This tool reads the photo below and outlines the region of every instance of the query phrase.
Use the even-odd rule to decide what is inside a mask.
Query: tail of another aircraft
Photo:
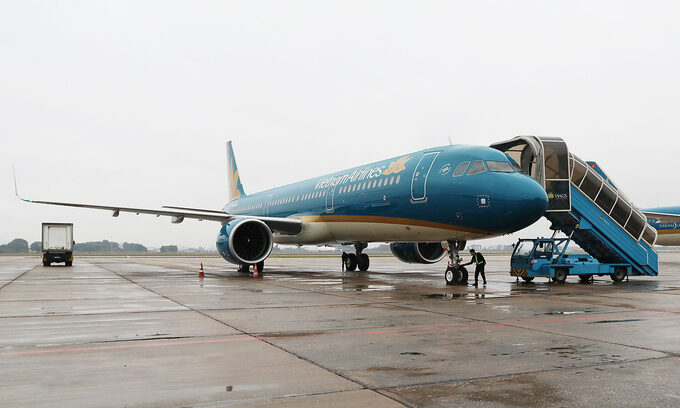
[[[246,195],[240,180],[235,158],[232,147],[232,142],[228,140],[227,145],[227,158],[228,174],[229,196],[229,201],[232,201],[236,199]]]

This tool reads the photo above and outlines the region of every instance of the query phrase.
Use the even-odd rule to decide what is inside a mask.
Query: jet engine
[[[223,258],[229,262],[239,265],[248,265],[257,263],[267,258],[272,250],[273,242],[272,233],[270,229],[263,221],[253,218],[241,218],[232,221],[222,226],[218,235],[216,245],[218,251]]]
[[[409,243],[391,243],[390,246],[391,251],[394,256],[403,262],[409,263],[430,264],[440,261],[446,254],[445,250],[442,247],[441,243],[416,243],[413,242]]]

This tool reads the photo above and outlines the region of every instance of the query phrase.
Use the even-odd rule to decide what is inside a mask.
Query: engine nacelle
[[[435,263],[441,260],[446,254],[445,250],[442,247],[441,243],[417,243],[412,242],[408,243],[391,243],[390,248],[393,255],[400,260],[407,263],[430,264]]]
[[[273,242],[272,233],[270,229],[263,221],[253,218],[242,218],[231,221],[221,227],[216,244],[218,251],[223,258],[229,262],[239,265],[248,265],[257,263],[267,258],[272,250]]]

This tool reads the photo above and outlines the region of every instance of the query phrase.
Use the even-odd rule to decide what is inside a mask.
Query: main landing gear
[[[238,272],[243,273],[251,273],[251,267],[252,267],[254,271],[255,266],[257,266],[258,274],[261,276],[263,273],[264,265],[264,261],[265,260],[261,261],[256,264],[240,265],[238,271]]]
[[[459,254],[459,251],[465,249],[466,241],[446,241],[442,242],[442,246],[448,253],[450,259],[444,275],[447,285],[463,284],[467,285],[468,275],[466,268],[460,265],[461,261]]]
[[[370,265],[370,261],[368,255],[362,252],[367,246],[367,243],[363,242],[354,243],[356,254],[342,252],[342,260],[343,270],[354,271],[358,268],[360,272],[361,271],[367,271]]]

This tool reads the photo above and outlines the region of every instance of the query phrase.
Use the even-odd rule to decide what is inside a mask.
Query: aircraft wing
[[[215,221],[225,223],[240,218],[255,218],[260,220],[267,224],[272,231],[290,235],[294,235],[300,232],[302,223],[300,219],[293,218],[271,217],[265,217],[231,214],[217,210],[207,210],[193,209],[181,207],[164,207],[164,209],[153,209],[135,208],[119,206],[101,205],[78,203],[61,202],[34,200],[22,198],[18,193],[15,177],[15,194],[21,200],[26,202],[62,206],[112,211],[114,217],[118,216],[120,212],[125,212],[130,213],[172,217],[170,222],[177,223],[181,223],[185,218],[191,219]]]
[[[647,218],[649,220],[657,220],[662,223],[680,223],[680,214],[665,213],[657,212],[641,211]]]

